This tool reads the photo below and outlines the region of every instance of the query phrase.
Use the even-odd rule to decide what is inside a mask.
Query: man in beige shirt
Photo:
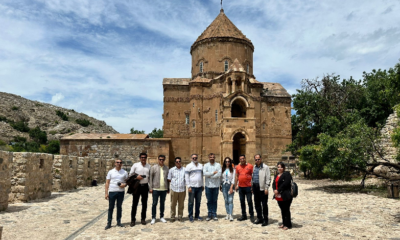
[[[152,209],[152,217],[151,224],[154,225],[156,218],[156,208],[158,203],[158,199],[160,199],[160,221],[164,223],[168,222],[164,218],[165,201],[167,193],[169,193],[169,183],[167,179],[169,171],[168,167],[163,164],[166,158],[164,155],[158,155],[158,164],[153,165],[150,169],[150,174],[149,183],[150,193],[152,193],[153,200]]]

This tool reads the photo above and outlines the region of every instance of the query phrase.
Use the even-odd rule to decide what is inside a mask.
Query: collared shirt
[[[185,187],[185,168],[183,167],[180,168],[174,167],[170,169],[168,176],[168,180],[170,180],[171,181],[170,186],[171,190],[175,192],[183,192],[186,190]]]
[[[222,184],[234,184],[236,171],[234,167],[233,169],[233,172],[231,173],[228,167],[221,175],[221,178]]]
[[[255,167],[253,169],[253,183],[255,183],[259,184],[259,173],[260,167],[261,169],[263,167],[263,163],[261,163],[259,167],[256,164]]]
[[[160,170],[159,168],[160,176],[160,188],[155,189],[157,188],[153,189],[155,190],[160,191],[165,191],[167,190],[165,186],[164,176],[164,172],[163,167],[159,166]]]
[[[203,181],[203,165],[200,163],[197,164],[197,166],[192,162],[186,166],[185,171],[185,178],[186,186],[189,187],[202,187],[204,186]]]
[[[205,186],[209,188],[219,188],[220,186],[221,168],[220,164],[215,162],[213,163],[215,164],[207,163],[205,164],[203,170],[203,174],[205,177]],[[214,172],[217,171],[217,172],[215,175]]]
[[[147,177],[140,180],[140,184],[147,184],[149,180],[148,181],[150,174],[150,166],[147,162],[144,167],[141,162],[136,162],[138,163],[133,164],[132,168],[131,168],[129,176],[133,175],[135,173],[140,175],[144,175]]]
[[[239,184],[238,182],[239,187],[251,187],[251,183],[253,171],[253,167],[251,164],[247,163],[244,165],[240,164],[236,166],[236,175],[237,173]]]
[[[121,183],[125,183],[126,179],[128,178],[128,174],[127,173],[124,169],[120,169],[119,171],[115,168],[109,171],[106,178],[108,180],[110,180],[109,191],[110,192],[124,192],[125,190],[124,188],[120,188],[118,185],[119,181]]]

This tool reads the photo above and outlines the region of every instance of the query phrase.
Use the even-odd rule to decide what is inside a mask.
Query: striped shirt
[[[185,185],[185,168],[183,167],[180,168],[174,167],[170,169],[168,175],[168,180],[171,180],[170,187],[173,192],[183,192],[186,190]]]
[[[205,186],[209,188],[219,188],[220,186],[221,168],[220,164],[214,162],[214,164],[208,163],[205,164],[203,170],[203,174],[205,177]],[[214,172],[217,171],[217,172],[215,175]]]
[[[192,162],[186,166],[185,171],[185,178],[186,186],[189,187],[202,187],[204,186],[203,181],[203,165],[199,163],[198,162],[197,166]]]
[[[260,168],[264,167],[263,166],[263,163],[262,162],[258,168],[257,165],[254,166],[253,171],[253,180],[252,178],[253,183],[255,183],[259,184],[259,172]]]

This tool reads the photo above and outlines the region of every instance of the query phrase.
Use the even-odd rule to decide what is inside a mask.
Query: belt
[[[144,184],[140,184],[140,186],[148,186],[148,183]]]

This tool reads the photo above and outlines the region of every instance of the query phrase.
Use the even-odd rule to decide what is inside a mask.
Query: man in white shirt
[[[149,189],[148,181],[150,174],[150,166],[147,162],[147,153],[140,153],[139,158],[140,156],[140,162],[135,163],[132,167],[129,176],[136,174],[138,174],[136,179],[140,180],[140,184],[136,193],[137,194],[133,194],[133,201],[131,213],[131,227],[135,226],[136,219],[136,215],[139,198],[141,197],[142,208],[141,215],[141,224],[146,226],[146,220],[145,222],[146,217],[147,205]]]
[[[209,163],[205,163],[203,170],[203,174],[205,177],[205,188],[207,200],[208,215],[206,219],[208,221],[212,219],[214,220],[218,220],[217,215],[217,205],[219,189],[220,186],[221,168],[220,164],[215,162],[215,154],[211,153],[209,155]]]
[[[170,181],[171,201],[171,222],[175,222],[176,212],[176,206],[178,202],[178,221],[182,221],[184,206],[184,201],[186,196],[185,177],[185,169],[182,165],[182,161],[180,157],[176,157],[175,160],[175,165],[177,165],[169,170],[168,179],[169,183]]]
[[[115,206],[115,202],[117,202],[117,226],[122,227],[124,226],[121,224],[122,208],[122,203],[124,199],[124,194],[125,192],[124,187],[126,187],[126,180],[128,176],[127,172],[122,168],[122,160],[116,158],[115,163],[115,168],[109,171],[106,177],[105,192],[105,200],[109,200],[109,204],[107,224],[105,230],[111,228],[112,217],[114,208]]]
[[[195,219],[201,221],[203,219],[199,216],[200,212],[200,207],[201,201],[202,191],[204,191],[203,176],[203,168],[202,164],[198,163],[198,154],[192,154],[191,156],[192,162],[186,166],[185,171],[185,179],[189,194],[188,209],[190,222],[194,222],[193,215],[193,209],[194,201],[196,201],[195,208]]]

